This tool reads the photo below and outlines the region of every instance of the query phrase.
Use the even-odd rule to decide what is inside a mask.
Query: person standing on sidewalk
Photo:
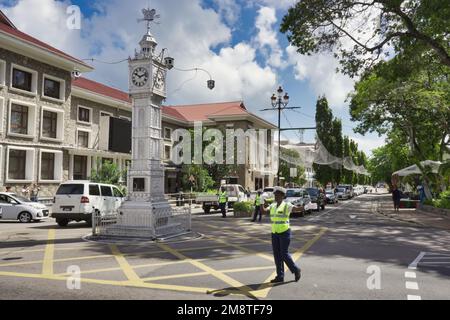
[[[227,210],[227,200],[228,202],[226,189],[227,188],[223,187],[219,190],[219,207],[221,211],[222,215],[222,218],[226,218]]]
[[[259,214],[259,220],[257,221],[261,222],[262,218],[262,214],[261,207],[262,203],[261,202],[261,194],[262,194],[261,190],[258,190],[255,200],[254,204],[255,206],[255,210],[252,222],[256,222],[258,216]]]
[[[281,187],[275,187],[274,190],[275,202],[266,209],[265,206],[261,206],[262,212],[270,213],[270,217],[272,225],[272,242],[273,252],[277,275],[270,283],[280,283],[284,282],[284,264],[286,263],[289,269],[295,276],[295,281],[298,282],[301,277],[301,270],[295,263],[289,253],[289,247],[291,239],[291,232],[289,219],[293,206],[291,204],[284,201],[286,194],[286,189]]]
[[[392,194],[394,205],[394,210],[397,212],[399,212],[400,204],[401,195],[400,191],[396,185],[395,184]]]

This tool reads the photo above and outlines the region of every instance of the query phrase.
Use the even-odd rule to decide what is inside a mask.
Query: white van
[[[69,181],[60,185],[56,193],[52,210],[52,216],[60,226],[65,227],[71,221],[85,221],[90,225],[92,222],[92,213],[99,212],[102,214],[114,212],[120,208],[125,199],[124,196],[116,186],[85,181]]]

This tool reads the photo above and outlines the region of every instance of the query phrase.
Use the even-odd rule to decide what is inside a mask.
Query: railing
[[[169,200],[163,203],[151,203],[152,207],[146,212],[138,211],[131,213],[125,214],[118,212],[109,212],[105,213],[97,212],[92,216],[92,232],[93,236],[100,237],[140,238],[152,239],[172,237],[187,233],[191,231],[191,202],[187,205],[183,205],[180,198],[175,200]]]

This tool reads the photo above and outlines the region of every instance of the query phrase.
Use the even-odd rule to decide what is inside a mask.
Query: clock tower
[[[160,16],[156,14],[156,10],[143,9],[144,19],[138,20],[147,22],[147,31],[140,42],[140,48],[135,51],[134,57],[129,57],[129,89],[132,100],[132,159],[131,166],[128,171],[128,198],[119,210],[121,218],[117,224],[108,229],[112,235],[115,230],[121,230],[122,235],[126,231],[130,236],[143,235],[155,238],[155,225],[162,226],[169,223],[172,210],[169,204],[164,197],[164,169],[161,159],[162,144],[161,111],[162,103],[166,97],[166,87],[165,82],[167,70],[172,66],[173,58],[164,58],[165,49],[159,55],[155,54],[157,43],[150,31],[150,23]]]

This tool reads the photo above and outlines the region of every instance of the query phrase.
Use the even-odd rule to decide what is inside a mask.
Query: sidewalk
[[[414,223],[421,226],[442,229],[446,230],[450,230],[450,217],[432,213],[417,209],[402,209],[401,208],[399,212],[395,212],[393,208],[393,204],[391,195],[384,196],[380,196],[380,198],[376,200],[378,203],[377,209],[378,213],[395,220],[412,223]]]

